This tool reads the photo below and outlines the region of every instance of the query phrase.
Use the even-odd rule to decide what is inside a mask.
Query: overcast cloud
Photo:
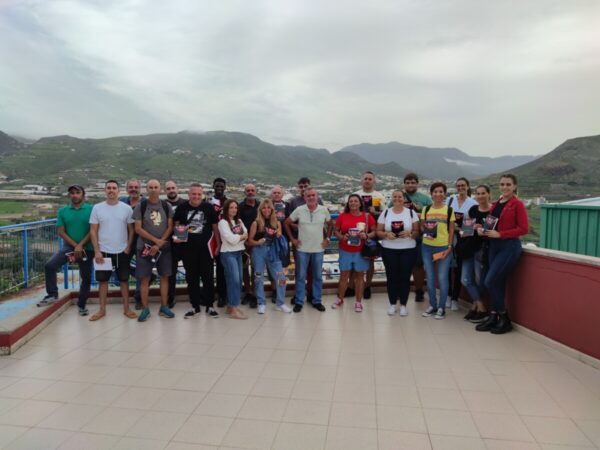
[[[600,134],[600,2],[593,0],[456,1],[398,0],[377,2],[306,0],[291,1],[97,0],[2,0],[0,6],[0,130],[33,137],[63,134],[92,137],[188,130],[224,130],[249,132],[269,142],[307,145],[335,150],[352,143],[397,141],[417,145],[458,147],[474,155],[543,154],[571,137]]]

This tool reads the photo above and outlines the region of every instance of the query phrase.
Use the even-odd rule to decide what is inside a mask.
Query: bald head
[[[149,199],[154,202],[158,200],[161,190],[161,186],[159,181],[155,179],[152,179],[147,182],[146,189]]]
[[[283,197],[283,190],[281,186],[279,185],[275,185],[271,190],[271,199],[274,203],[277,202],[281,202]]]

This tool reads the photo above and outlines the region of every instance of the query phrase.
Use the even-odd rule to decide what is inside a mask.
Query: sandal
[[[233,319],[243,320],[247,319],[247,317],[242,311],[237,308],[232,308],[229,317]]]
[[[89,321],[96,321],[104,317],[105,315],[105,313],[99,312],[97,312],[89,318]]]
[[[137,319],[138,317],[136,313],[130,310],[127,310],[129,311],[123,313],[127,318],[132,319]]]

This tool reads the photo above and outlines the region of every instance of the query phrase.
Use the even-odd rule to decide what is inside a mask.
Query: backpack
[[[449,232],[450,219],[453,213],[453,208],[449,205],[447,205],[448,210],[447,211],[447,222],[446,220],[447,229]],[[426,217],[428,212],[431,207],[431,205],[427,205],[423,210],[422,216],[423,220],[426,220]]]

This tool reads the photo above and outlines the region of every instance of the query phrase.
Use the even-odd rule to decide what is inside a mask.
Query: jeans
[[[188,243],[175,245],[187,245],[178,250],[183,262],[186,273],[186,279],[190,301],[194,309],[198,309],[202,306],[212,307],[214,300],[214,280],[213,261],[205,244],[198,246]],[[202,279],[202,290],[200,287],[200,279]]]
[[[324,254],[324,252],[310,253],[299,251],[296,252],[297,280],[296,278],[295,305],[304,305],[305,289],[305,282],[307,275],[309,264],[312,268],[312,274],[313,278],[312,283],[312,303],[317,304],[321,303],[322,289],[322,269]]]
[[[406,305],[410,291],[410,279],[412,271],[417,259],[417,248],[403,249],[391,249],[383,247],[382,250],[382,257],[386,272],[387,284],[388,298],[391,305],[395,305],[399,299],[401,305]]]
[[[224,252],[220,253],[221,262],[224,268],[228,305],[231,307],[238,307],[240,304],[240,298],[242,287],[243,278],[242,259],[242,251],[236,251],[232,252]]]
[[[429,297],[429,302],[431,307],[436,308],[445,309],[445,305],[448,294],[449,284],[448,273],[450,265],[452,261],[452,255],[451,253],[443,259],[433,262],[433,254],[447,250],[448,246],[436,247],[422,244],[422,256],[427,278],[427,285]],[[436,270],[437,272],[437,278],[440,290],[440,298],[439,307],[436,298]]]
[[[484,267],[482,257],[483,259],[483,250],[478,250],[473,256],[462,261],[462,271],[461,282],[467,291],[474,303],[480,301],[483,294],[483,283]]]
[[[492,310],[499,313],[504,313],[506,309],[505,304],[505,294],[506,280],[509,274],[517,263],[521,255],[522,251],[521,243],[519,239],[509,239],[505,240],[499,239],[494,239],[489,241],[489,267],[485,279],[484,284],[490,295],[492,306]]]
[[[74,251],[73,247],[66,244],[48,260],[44,266],[46,291],[48,295],[58,296],[57,276],[57,272],[67,261],[65,254]],[[77,259],[80,275],[80,285],[78,303],[78,307],[85,307],[90,292],[91,274],[93,263],[93,258],[94,252],[91,250],[86,250],[87,260]]]
[[[252,256],[252,261],[254,269],[255,283],[255,293],[259,305],[265,305],[266,301],[264,291],[264,272],[266,267],[270,275],[272,282],[272,290],[276,291],[276,304],[281,306],[284,302],[286,286],[286,279],[281,262],[278,256],[271,253],[271,246],[265,245],[253,247]]]

